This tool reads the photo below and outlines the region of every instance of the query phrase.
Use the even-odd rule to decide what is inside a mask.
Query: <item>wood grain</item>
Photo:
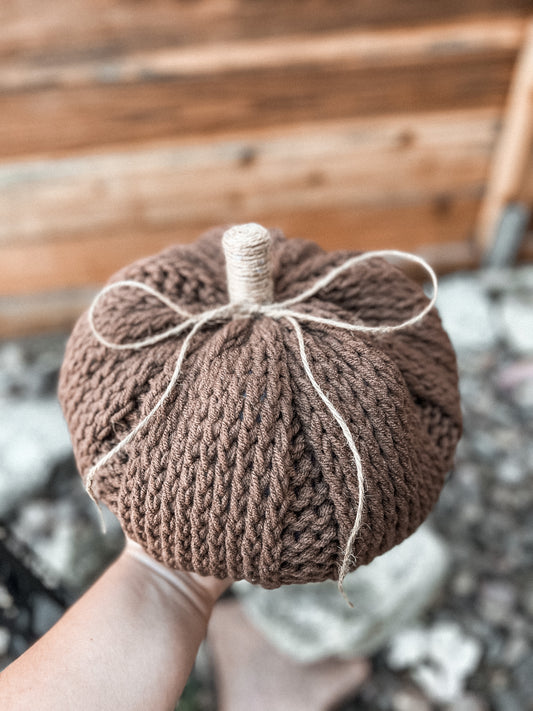
[[[312,118],[318,121],[387,114],[503,106],[515,57],[522,39],[524,22],[515,20],[464,23],[402,31],[394,30],[373,33],[347,32],[312,38],[306,36],[232,44],[138,53],[109,60],[92,60],[74,64],[7,62],[0,71],[0,159],[30,155],[58,155],[107,146],[125,146],[143,141],[156,141],[174,137],[295,124]]]
[[[397,248],[424,252],[439,269],[476,265],[477,254],[473,234],[512,73],[532,10],[531,0],[449,0],[442,2],[379,0],[53,0],[3,0],[0,9],[0,337],[31,332],[39,328],[69,328],[95,291],[120,266],[177,242],[189,242],[208,226],[253,220],[282,228],[288,235],[312,238],[328,249]],[[533,195],[533,170],[526,170],[521,195]]]
[[[141,49],[243,39],[328,32],[350,27],[362,29],[378,29],[386,27],[410,27],[452,20],[509,16],[524,17],[531,12],[531,0],[448,0],[444,2],[381,0],[289,0],[117,0],[56,0],[52,3],[39,0],[3,0],[0,6],[0,56],[23,55],[37,59],[54,57],[77,61],[81,58],[99,56],[118,50],[125,53]]]
[[[331,249],[335,243],[338,248],[366,248],[367,244],[380,245],[385,235],[392,239],[382,246],[394,245],[405,248],[419,231],[412,232],[409,228],[414,224],[428,231],[429,237],[439,222],[446,236],[459,235],[461,241],[436,243],[417,248],[416,251],[427,259],[440,275],[458,269],[472,269],[478,265],[478,256],[471,241],[463,239],[462,229],[465,223],[472,222],[478,204],[473,204],[453,207],[447,218],[435,220],[435,213],[428,212],[425,206],[417,208],[410,206],[401,211],[370,211],[366,213],[335,214],[322,215],[322,219],[328,218],[328,229],[339,225],[350,229],[351,233],[336,232],[333,241],[328,243]],[[97,292],[97,287],[66,288],[61,283],[58,289],[26,294],[12,294],[0,297],[0,339],[18,337],[45,331],[69,331],[78,317],[90,304]],[[319,231],[320,219],[309,222],[304,218],[303,222],[309,236],[324,244],[324,233]],[[169,235],[169,244],[176,242],[176,235]],[[291,215],[286,224],[298,223],[298,216],[294,222]],[[108,274],[103,271],[98,278],[105,278]],[[118,258],[116,268],[124,263]],[[139,257],[145,252],[142,248]]]
[[[83,57],[76,60],[55,59],[52,55],[44,62],[33,61],[21,55],[10,61],[4,61],[0,68],[0,87],[4,92],[10,89],[27,90],[48,86],[63,87],[102,83],[114,84],[145,81],[156,78],[189,77],[206,74],[221,75],[230,71],[255,71],[259,69],[300,65],[306,67],[347,61],[356,62],[361,69],[376,66],[391,66],[401,63],[417,64],[433,61],[439,57],[452,55],[483,56],[503,51],[516,51],[522,45],[525,29],[524,20],[509,17],[479,21],[452,22],[415,28],[396,28],[371,32],[353,28],[317,35],[306,34],[256,39],[243,39],[232,42],[213,42],[182,47],[153,48],[147,51],[137,50],[124,54],[118,49],[112,55]]]
[[[156,147],[51,160],[23,161],[0,165],[0,245],[79,239],[83,235],[130,231],[150,234],[176,226],[248,220],[259,214],[273,215],[295,211],[423,202],[442,195],[478,196],[482,188],[498,126],[498,111],[477,110],[305,124],[287,129],[255,131],[236,139],[228,136],[168,143]]]
[[[513,76],[506,108],[503,127],[498,138],[491,167],[485,196],[477,225],[477,241],[481,249],[489,250],[495,238],[498,225],[506,205],[515,202],[522,202],[527,205],[533,203],[533,192],[530,187],[533,164],[531,160],[533,148],[533,20],[528,26],[523,45]]]
[[[53,292],[12,295],[8,297],[0,297],[0,339],[13,338],[51,331],[69,331],[82,311],[89,306],[97,290],[84,288],[69,290],[61,288]]]
[[[451,241],[468,241],[479,205],[479,199],[458,197],[454,195],[439,203],[439,198],[419,204],[368,206],[360,208],[340,208],[326,210],[298,208],[289,212],[272,214],[256,213],[253,217],[263,224],[282,228],[288,236],[303,236],[314,240],[327,249],[363,249],[398,248],[412,251],[433,244],[438,246]],[[150,255],[172,244],[190,242],[213,223],[204,222],[196,225],[180,226],[157,233],[127,234],[116,232],[48,243],[40,242],[7,245],[0,250],[3,272],[0,288],[0,296],[12,299],[33,293],[100,285],[115,271],[138,258]]]

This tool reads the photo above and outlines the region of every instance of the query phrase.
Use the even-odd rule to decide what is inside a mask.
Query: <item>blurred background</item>
[[[123,542],[116,525],[102,538],[95,513],[81,486],[55,392],[67,331],[106,279],[121,266],[177,242],[190,242],[210,225],[254,221],[317,241],[326,249],[400,248],[425,255],[441,275],[440,309],[459,356],[465,427],[456,465],[431,520],[447,561],[415,617],[385,631],[376,647],[352,646],[361,663],[350,681],[329,681],[317,709],[405,711],[527,711],[533,708],[533,286],[531,219],[533,200],[533,7],[530,0],[408,0],[54,0],[4,0],[0,7],[0,505],[0,660],[3,667],[43,633],[118,552]],[[204,650],[179,708],[213,711],[221,694],[226,707],[239,711],[224,680],[234,672],[219,661],[225,654],[214,631],[213,651]],[[255,643],[260,650],[269,634],[257,617]]]

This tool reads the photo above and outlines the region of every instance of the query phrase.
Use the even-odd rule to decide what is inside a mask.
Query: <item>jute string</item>
[[[237,304],[266,304],[271,302],[273,298],[273,282],[271,272],[271,265],[270,252],[271,238],[269,232],[262,226],[255,223],[233,226],[225,232],[222,239],[222,243],[225,255],[228,287],[230,302]]]
[[[117,350],[142,349],[190,329],[180,349],[174,370],[168,385],[153,408],[122,440],[96,462],[86,474],[85,487],[88,494],[98,507],[104,532],[105,525],[101,511],[92,488],[96,472],[128,444],[146,425],[163,405],[176,384],[192,340],[197,332],[207,324],[223,323],[233,318],[263,316],[279,320],[284,319],[291,325],[297,338],[302,365],[309,381],[340,427],[354,460],[358,483],[358,502],[353,526],[347,541],[342,562],[339,567],[338,587],[340,592],[349,605],[353,607],[343,590],[343,582],[354,559],[353,546],[362,522],[365,504],[365,484],[361,458],[347,423],[316,381],[308,360],[301,323],[312,322],[356,332],[379,334],[391,333],[419,323],[435,305],[438,287],[436,274],[429,264],[419,256],[396,250],[371,251],[348,259],[342,264],[332,269],[301,294],[278,303],[270,303],[273,296],[273,287],[270,269],[270,236],[267,230],[252,223],[231,228],[223,236],[230,302],[219,307],[194,314],[168,299],[165,295],[141,282],[130,280],[117,281],[102,289],[92,303],[88,313],[90,327],[96,339],[106,347]],[[426,271],[432,283],[433,293],[427,304],[420,312],[398,324],[374,326],[346,322],[299,312],[289,307],[305,301],[317,293],[344,272],[361,263],[377,257],[406,260],[419,265]],[[105,294],[121,288],[135,288],[150,294],[185,320],[161,333],[131,342],[118,344],[110,341],[100,334],[94,323],[94,315],[98,304]]]

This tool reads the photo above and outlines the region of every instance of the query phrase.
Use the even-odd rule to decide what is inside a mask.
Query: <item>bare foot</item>
[[[215,608],[208,627],[208,644],[214,661],[219,711],[272,711],[326,711],[356,692],[369,675],[370,669],[368,661],[362,658],[343,660],[331,659],[309,665],[299,663],[284,655],[272,646],[248,620],[238,601],[221,601]]]

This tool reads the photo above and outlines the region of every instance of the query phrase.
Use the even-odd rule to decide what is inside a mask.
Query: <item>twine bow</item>
[[[349,571],[350,563],[355,561],[352,551],[354,542],[361,525],[365,501],[365,484],[361,459],[352,435],[346,422],[317,382],[310,367],[305,348],[303,333],[299,322],[313,322],[361,333],[384,334],[404,329],[421,321],[435,304],[438,286],[435,272],[424,259],[416,255],[396,250],[370,251],[350,258],[316,281],[314,285],[295,297],[276,303],[246,304],[230,303],[195,314],[191,313],[148,285],[134,280],[124,280],[113,283],[102,289],[91,304],[88,314],[90,327],[96,339],[108,348],[116,350],[140,350],[189,330],[179,352],[173,374],[165,390],[153,408],[122,440],[96,462],[86,474],[85,489],[100,511],[103,530],[105,526],[99,505],[92,489],[95,474],[116,454],[125,447],[146,424],[152,419],[171,393],[178,379],[191,342],[197,332],[208,323],[224,322],[235,317],[247,317],[261,315],[275,319],[284,319],[290,323],[297,337],[303,368],[311,384],[340,427],[354,459],[358,482],[358,502],[354,524],[346,544],[343,561],[339,568],[339,590],[349,605],[353,607],[343,590],[343,580]],[[433,293],[427,304],[419,313],[400,323],[393,325],[371,326],[335,320],[293,310],[292,306],[305,301],[322,289],[342,273],[356,265],[376,257],[406,259],[423,267],[432,282]],[[185,320],[163,332],[137,341],[119,344],[108,340],[98,332],[94,322],[94,314],[99,301],[105,294],[121,288],[135,288],[152,296]]]

